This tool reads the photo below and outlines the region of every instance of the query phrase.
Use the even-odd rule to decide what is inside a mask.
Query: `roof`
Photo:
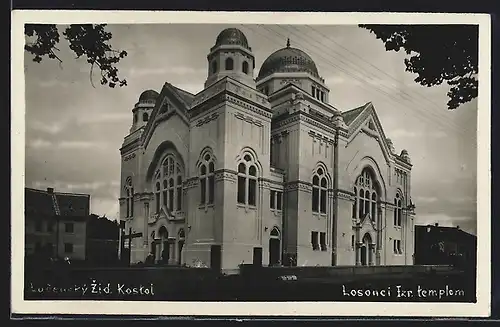
[[[314,61],[308,54],[301,50],[287,45],[287,47],[278,50],[273,53],[263,62],[258,75],[258,79],[262,79],[274,73],[281,72],[307,72],[316,77],[319,77],[318,69]]]
[[[361,106],[344,112],[342,113],[342,117],[345,123],[345,124],[349,125],[362,113],[365,108],[367,104],[365,104]]]
[[[476,236],[465,231],[460,229],[459,227],[448,227],[444,226],[426,225],[415,225],[415,232],[417,237],[422,234],[426,233],[427,228],[430,228],[430,232],[436,233],[432,235],[439,235],[440,240],[455,240],[460,239],[462,240],[467,239],[472,240],[476,239]]]
[[[250,50],[247,39],[243,32],[240,30],[236,28],[227,28],[220,32],[216,40],[215,46],[226,45],[239,45],[249,50]]]
[[[156,101],[157,97],[158,99],[159,94],[157,91],[153,90],[147,90],[143,92],[142,92],[139,98],[139,102],[148,101]]]
[[[191,105],[194,99],[195,95],[194,95],[191,93],[182,89],[170,84],[179,97],[189,106]]]
[[[25,188],[25,212],[34,215],[52,216],[59,215],[69,217],[75,217],[88,216],[90,213],[90,195],[86,194],[67,193],[48,191],[50,190],[40,190],[29,188]]]

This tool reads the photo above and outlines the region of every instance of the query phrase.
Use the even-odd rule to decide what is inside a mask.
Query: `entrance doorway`
[[[270,233],[269,248],[269,266],[278,265],[281,263],[281,248],[280,233],[279,231],[275,226]]]
[[[159,262],[163,264],[168,264],[168,262],[170,254],[170,245],[168,239],[168,233],[167,229],[163,226],[159,229],[159,234],[160,238],[159,243],[160,247],[159,256],[160,254]]]
[[[371,237],[369,233],[366,233],[363,238],[362,240],[361,251],[361,264],[364,266],[371,265],[372,258],[371,251],[371,247],[372,241]]]
[[[367,264],[367,247],[363,244],[360,249],[361,259],[361,265],[366,266]]]

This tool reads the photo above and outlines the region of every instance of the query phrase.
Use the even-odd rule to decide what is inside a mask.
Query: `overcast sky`
[[[206,57],[218,34],[226,25],[166,25],[111,25],[107,28],[113,33],[112,44],[115,48],[128,51],[128,56],[118,64],[120,76],[127,78],[128,86],[114,89],[100,85],[97,73],[94,78],[95,89],[90,82],[90,68],[84,59],[75,60],[64,39],[58,47],[63,64],[45,59],[39,64],[32,62],[30,54],[25,56],[26,92],[26,187],[42,188],[53,187],[57,190],[91,194],[91,212],[114,219],[118,217],[120,162],[119,148],[132,123],[132,109],[142,91],[146,89],[160,90],[165,81],[196,94],[202,90],[207,71]],[[245,33],[256,58],[255,76],[267,56],[286,45],[286,37],[290,38],[292,46],[302,49],[312,57],[330,90],[330,101],[333,106],[344,111],[361,105],[369,101],[373,102],[387,136],[393,140],[397,152],[407,148],[414,165],[412,172],[412,198],[416,206],[418,224],[436,223],[448,226],[458,226],[476,235],[476,136],[477,102],[473,101],[453,111],[446,110],[448,86],[430,88],[422,87],[413,82],[415,75],[405,72],[404,53],[386,52],[382,42],[366,30],[353,26],[281,26],[233,25]]]

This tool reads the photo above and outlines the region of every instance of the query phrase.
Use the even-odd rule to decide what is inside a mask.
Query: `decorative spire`
[[[287,47],[290,47],[290,40],[288,37],[287,42]]]

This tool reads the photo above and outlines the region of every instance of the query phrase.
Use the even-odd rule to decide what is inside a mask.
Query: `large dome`
[[[264,62],[261,67],[258,75],[258,79],[264,78],[274,73],[281,72],[307,72],[316,77],[320,77],[316,65],[310,56],[302,50],[290,47],[288,43],[287,47],[278,50],[269,56]]]
[[[228,28],[221,31],[217,37],[215,47],[222,45],[239,45],[249,50],[250,50],[247,39],[243,32],[236,28]]]
[[[158,98],[159,95],[158,92],[157,92],[153,90],[146,90],[141,94],[139,98],[139,102],[154,101]]]

